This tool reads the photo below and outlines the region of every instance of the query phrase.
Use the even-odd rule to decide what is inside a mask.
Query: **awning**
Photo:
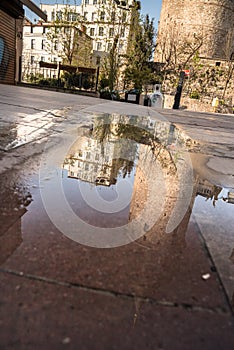
[[[83,73],[94,74],[96,73],[96,69],[94,68],[82,67],[69,65],[59,64],[59,68],[60,70],[64,70],[70,72],[70,73],[74,73],[78,70],[79,73]],[[45,68],[56,69],[58,68],[58,64],[56,63],[52,63],[41,61],[39,62],[40,68]]]
[[[32,11],[42,19],[46,22],[47,22],[47,15],[35,4],[30,0],[20,0],[22,4],[29,8]]]

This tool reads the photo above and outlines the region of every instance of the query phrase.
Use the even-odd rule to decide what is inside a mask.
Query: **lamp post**
[[[178,81],[177,89],[174,99],[173,109],[179,109],[181,96],[182,92],[183,86],[184,81],[185,73],[186,72],[182,71],[180,73],[179,83]]]

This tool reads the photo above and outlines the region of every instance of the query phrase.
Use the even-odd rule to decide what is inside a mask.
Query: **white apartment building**
[[[57,73],[56,69],[52,70],[44,69],[39,69],[39,61],[52,62],[62,62],[63,58],[57,53],[62,47],[57,47],[52,51],[47,48],[52,45],[48,42],[48,34],[51,24],[62,19],[66,12],[66,21],[76,23],[77,29],[85,35],[87,40],[90,38],[92,39],[92,51],[90,60],[86,61],[86,66],[96,67],[100,65],[103,58],[110,50],[116,37],[118,37],[117,50],[118,56],[124,55],[126,51],[131,22],[132,10],[136,0],[118,1],[118,6],[114,0],[82,0],[80,5],[74,6],[75,5],[57,4],[52,5],[46,4],[41,4],[40,7],[47,15],[48,23],[42,22],[33,25],[25,20],[24,31],[23,57],[22,68],[22,79],[24,80],[31,74],[41,73],[46,77],[56,77]],[[56,46],[56,41],[53,45]]]
[[[33,24],[26,19],[25,18],[23,29],[23,42],[22,65],[22,81],[28,81],[32,77],[40,73],[45,78],[58,78],[58,63],[62,63],[69,64],[67,56],[64,53],[65,40],[71,38],[73,41],[74,37],[77,41],[77,47],[73,46],[72,50],[76,51],[76,60],[74,64],[79,65],[77,66],[93,67],[92,44],[92,38],[85,33],[82,27],[64,25],[61,30],[61,36],[60,32],[54,39],[50,39],[50,33],[54,34],[55,29],[52,23],[48,23],[40,22]],[[40,68],[40,62],[53,63],[55,68]],[[69,32],[68,37],[65,33],[68,28]]]
[[[36,24],[33,24],[25,18],[23,29],[23,42],[22,65],[22,81],[27,81],[30,77],[40,73],[46,78],[57,78],[57,69],[40,69],[39,63],[40,61],[57,63],[58,57],[56,54],[53,54],[46,50],[47,37],[46,35],[47,31],[47,27],[41,22]]]

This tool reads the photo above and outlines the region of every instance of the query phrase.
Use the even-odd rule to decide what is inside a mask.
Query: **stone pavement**
[[[109,101],[83,96],[51,92],[11,86],[0,85],[0,171],[1,175],[0,190],[1,201],[0,262],[0,349],[163,349],[167,350],[220,349],[231,350],[234,346],[233,312],[234,272],[234,205],[226,202],[223,198],[205,197],[197,190],[191,210],[187,211],[179,227],[171,234],[165,234],[163,223],[159,223],[150,233],[131,243],[117,248],[100,249],[79,244],[62,234],[50,220],[41,199],[39,173],[43,154],[51,152],[64,142],[64,135],[70,130],[82,125],[90,125],[95,114],[118,114],[148,116],[154,120],[169,121],[176,124],[187,136],[187,142],[192,144],[189,153],[193,164],[194,174],[206,188],[217,188],[225,192],[234,188],[234,149],[233,142],[234,116],[196,113],[187,111],[158,110],[141,106]],[[47,181],[53,185],[53,180],[48,173]],[[45,151],[45,145],[49,139],[49,146]]]

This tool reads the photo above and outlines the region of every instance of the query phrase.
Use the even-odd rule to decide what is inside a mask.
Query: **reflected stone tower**
[[[155,61],[164,63],[165,59],[163,52],[170,50],[169,46],[176,44],[185,40],[193,40],[197,37],[203,38],[203,44],[199,53],[201,57],[214,60],[225,60],[230,59],[231,55],[234,51],[234,0],[162,0],[162,7],[158,32],[157,47],[155,54]]]

